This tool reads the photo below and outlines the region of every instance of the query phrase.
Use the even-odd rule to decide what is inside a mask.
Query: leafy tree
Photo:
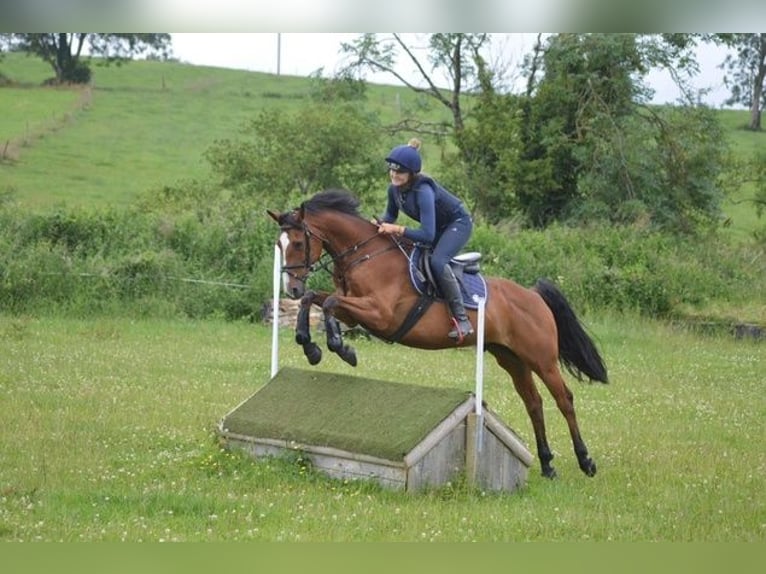
[[[353,42],[343,45],[343,51],[352,59],[342,73],[349,75],[363,75],[365,71],[386,72],[415,92],[436,101],[450,112],[451,124],[424,122],[415,117],[408,117],[396,125],[386,127],[390,133],[406,132],[434,136],[441,142],[450,139],[456,148],[442,150],[443,182],[471,204],[477,215],[488,215],[491,221],[508,214],[501,207],[507,205],[500,200],[505,192],[504,182],[495,180],[496,172],[492,170],[498,159],[499,150],[506,149],[507,137],[513,137],[513,131],[503,132],[501,125],[505,125],[507,104],[495,95],[501,90],[505,71],[502,63],[490,64],[485,56],[490,46],[490,34],[438,33],[427,35],[427,48],[424,52],[407,45],[400,34],[385,37],[375,34],[364,34]],[[412,65],[421,81],[414,83],[399,73],[401,56]],[[485,129],[477,127],[475,121],[468,122],[478,99],[483,102],[482,115],[488,120],[479,122]],[[436,84],[443,84],[445,78],[448,86],[445,90]]]
[[[307,195],[329,187],[346,187],[361,196],[375,187],[379,187],[383,172],[380,162],[369,159],[380,156],[380,150],[374,149],[380,130],[374,119],[370,117],[359,107],[349,103],[332,103],[320,102],[305,105],[295,112],[272,110],[262,112],[244,126],[241,132],[243,138],[216,141],[206,152],[206,157],[224,186],[246,196],[270,199],[283,204],[290,198],[303,200]]]
[[[472,204],[474,211],[493,223],[521,213],[528,224],[543,227],[556,220],[597,218],[625,222],[641,219],[661,227],[688,230],[717,217],[720,194],[714,184],[715,170],[720,168],[723,142],[714,140],[716,131],[704,113],[691,113],[695,95],[688,80],[699,70],[692,50],[699,41],[710,41],[711,34],[564,34],[539,36],[537,46],[526,62],[527,90],[522,96],[506,92],[501,84],[503,71],[500,65],[490,65],[482,55],[490,40],[487,34],[429,34],[427,56],[416,56],[417,49],[407,46],[398,34],[386,40],[369,33],[343,49],[354,58],[348,69],[388,72],[415,91],[433,97],[451,111],[453,122],[448,134],[457,147],[457,162],[443,150],[444,182]],[[682,114],[659,114],[648,106],[653,91],[641,80],[655,67],[667,68],[679,87],[690,110]],[[403,53],[421,74],[423,84],[413,85],[396,72],[397,56]],[[437,89],[432,74],[445,71],[451,80],[450,91]],[[691,141],[683,146],[680,134],[691,134]],[[664,203],[662,193],[675,199]]]
[[[529,65],[533,69],[542,71],[542,78],[529,77],[527,99],[523,102],[520,159],[514,174],[516,201],[533,226],[544,226],[555,220],[565,219],[580,196],[577,177],[583,168],[581,153],[585,141],[591,141],[606,119],[615,119],[632,113],[634,99],[640,95],[631,76],[643,65],[634,35],[575,34],[559,34],[548,38],[544,45],[539,40]]]
[[[468,201],[472,212],[491,223],[512,218],[518,213],[518,206],[511,200],[513,187],[512,174],[517,172],[518,152],[521,142],[519,96],[499,93],[490,87],[477,92],[473,102],[470,120],[462,132],[455,135],[454,139],[463,161],[445,162],[446,168],[442,178],[447,185]]]
[[[320,69],[309,76],[311,80],[310,96],[315,101],[319,102],[332,103],[340,100],[348,102],[353,101],[364,101],[367,97],[367,84],[363,81],[352,77],[348,75],[338,75],[333,78],[325,78],[321,75],[324,70]]]
[[[727,105],[742,104],[750,109],[750,119],[749,130],[761,131],[761,118],[762,112],[766,106],[766,33],[738,33],[736,34],[719,34],[718,37],[727,45],[735,50],[736,54],[729,54],[721,66],[727,73],[724,79],[725,85],[729,88],[731,95],[726,101]]]
[[[560,34],[539,41],[526,66],[530,72],[527,93],[518,100],[517,161],[506,161],[497,179],[507,178],[510,192],[505,201],[521,211],[528,223],[539,228],[561,220],[590,221],[594,219],[623,223],[639,222],[679,232],[693,233],[703,224],[717,221],[722,193],[715,182],[724,162],[725,143],[713,114],[701,107],[683,106],[664,111],[646,104],[651,92],[639,79],[658,64],[677,67],[677,72],[694,72],[696,63],[689,55],[696,39],[686,35],[646,36],[627,34]]]
[[[4,41],[10,49],[27,53],[39,57],[51,66],[55,74],[55,83],[86,83],[90,81],[91,73],[88,63],[83,60],[83,50],[87,45],[90,55],[103,58],[104,62],[120,64],[126,62],[134,56],[147,52],[167,56],[171,42],[170,34],[163,33],[148,33],[136,34],[114,33],[15,33],[1,35],[0,42]]]

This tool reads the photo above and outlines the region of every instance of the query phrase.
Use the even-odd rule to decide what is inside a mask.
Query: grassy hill
[[[135,61],[121,67],[94,66],[92,87],[40,87],[52,71],[41,61],[18,54],[7,54],[0,64],[0,73],[11,82],[0,90],[0,108],[7,111],[0,118],[0,193],[11,191],[26,206],[38,208],[63,202],[69,205],[127,205],[139,194],[148,189],[187,178],[204,176],[208,169],[202,153],[217,139],[235,136],[242,124],[264,109],[298,107],[308,99],[312,79],[157,61]],[[406,88],[389,86],[369,86],[368,104],[390,121],[394,121],[405,107],[418,104],[416,95]],[[444,112],[430,104],[424,113],[440,117]]]
[[[749,111],[729,110],[719,110],[717,114],[729,137],[734,153],[749,157],[757,151],[766,149],[766,132],[753,132],[747,128],[750,118]],[[753,230],[763,227],[751,201],[755,194],[755,187],[753,183],[748,183],[739,192],[725,201],[723,207],[731,222],[730,232],[735,238],[746,239],[752,236]]]
[[[121,67],[94,66],[92,87],[63,88],[41,87],[44,80],[52,75],[49,66],[38,59],[19,54],[6,54],[0,65],[0,76],[7,79],[0,93],[0,169],[0,193],[12,192],[19,201],[33,209],[63,203],[70,205],[127,205],[143,191],[186,178],[205,176],[209,170],[202,154],[216,139],[235,136],[242,124],[264,109],[299,107],[309,96],[312,79],[159,61],[135,61]],[[368,105],[390,122],[402,117],[402,111],[417,106],[420,114],[432,119],[448,119],[445,111],[429,99],[424,100],[402,86],[369,85]],[[766,134],[743,130],[748,120],[748,111],[720,110],[720,116],[736,153],[750,154],[766,143]],[[759,223],[751,203],[746,201],[755,191],[747,186],[723,206],[732,221],[730,232],[736,237],[749,237]],[[381,142],[382,150],[391,142]]]

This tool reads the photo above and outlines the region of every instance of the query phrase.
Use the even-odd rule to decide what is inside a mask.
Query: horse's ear
[[[280,222],[280,214],[278,214],[268,209],[266,210],[268,214],[268,215],[278,223]]]

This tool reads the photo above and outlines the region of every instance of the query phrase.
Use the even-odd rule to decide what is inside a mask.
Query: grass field
[[[3,414],[0,449],[0,539],[12,541],[235,541],[766,541],[766,455],[763,444],[766,404],[762,388],[765,353],[761,343],[700,335],[636,319],[586,318],[610,367],[611,385],[572,383],[581,428],[600,471],[592,480],[579,472],[565,425],[543,388],[549,436],[560,478],[553,482],[541,479],[536,462],[526,487],[508,496],[471,490],[461,483],[415,496],[386,491],[373,484],[334,482],[290,460],[255,461],[220,449],[214,429],[221,417],[269,380],[270,328],[243,323],[111,319],[77,320],[7,316],[0,318],[0,410]],[[361,362],[354,373],[372,378],[473,390],[475,356],[471,350],[428,352],[361,339],[354,341]],[[509,382],[487,355],[484,399],[534,449],[528,419]],[[280,332],[280,365],[309,369],[289,330]],[[315,370],[346,373],[352,369],[328,353]]]
[[[750,182],[746,184],[732,196],[727,198],[722,207],[731,223],[725,230],[734,238],[746,241],[752,238],[752,231],[763,227],[762,219],[757,214],[753,200],[756,192],[754,183]],[[749,113],[745,111],[725,110],[719,110],[718,116],[725,130],[729,135],[735,153],[743,157],[748,157],[760,150],[766,149],[766,131],[756,132],[746,129],[749,119]]]
[[[305,78],[156,61],[134,61],[123,67],[93,66],[92,88],[34,88],[52,74],[43,62],[17,54],[7,54],[0,64],[0,72],[19,84],[0,88],[0,107],[6,112],[0,120],[0,158],[5,145],[12,149],[11,161],[0,162],[0,191],[11,190],[24,205],[37,209],[63,204],[79,206],[126,206],[146,191],[182,180],[209,175],[209,167],[202,155],[217,139],[236,137],[246,121],[269,109],[293,110],[308,102],[311,80]],[[397,120],[403,107],[415,105],[417,97],[405,87],[370,86],[367,103],[388,121]],[[431,104],[432,113],[439,117],[443,112]],[[381,152],[389,144],[382,142]]]
[[[254,461],[221,449],[215,431],[219,419],[269,380],[270,328],[249,323],[104,317],[81,320],[50,317],[0,315],[0,541],[653,541],[766,542],[766,452],[763,447],[766,402],[763,391],[764,343],[702,334],[633,317],[586,317],[610,367],[610,386],[572,383],[581,429],[599,470],[592,480],[579,471],[564,421],[543,388],[549,437],[560,479],[552,483],[541,478],[535,462],[527,486],[510,496],[471,490],[463,483],[414,496],[382,490],[374,484],[334,482],[291,460]],[[201,155],[216,138],[234,136],[243,121],[269,106],[301,106],[309,84],[307,79],[159,62],[134,62],[123,68],[95,68],[91,90],[38,87],[52,72],[37,60],[10,53],[0,63],[0,72],[18,83],[0,89],[0,196],[8,192],[32,211],[60,204],[88,207],[125,206],[157,186],[208,174]],[[281,333],[281,365],[468,390],[473,389],[475,357],[472,350],[418,351],[362,339],[354,341],[361,364],[354,370],[327,352],[321,365],[309,368],[289,329]],[[535,451],[529,420],[506,375],[487,358],[484,395],[491,408]],[[369,103],[393,121],[400,108],[416,104],[406,88],[371,86]],[[733,223],[728,232],[746,239],[759,224],[744,191],[724,206]],[[760,149],[764,135],[741,130],[748,112],[721,112],[734,146],[745,152]]]

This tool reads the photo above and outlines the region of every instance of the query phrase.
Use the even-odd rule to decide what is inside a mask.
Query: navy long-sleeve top
[[[381,220],[390,224],[396,221],[400,210],[414,220],[420,223],[420,229],[406,228],[404,236],[414,241],[431,245],[435,243],[440,235],[449,224],[457,219],[470,216],[460,200],[431,178],[420,174],[410,187],[402,188],[390,184],[387,191],[387,208]]]

